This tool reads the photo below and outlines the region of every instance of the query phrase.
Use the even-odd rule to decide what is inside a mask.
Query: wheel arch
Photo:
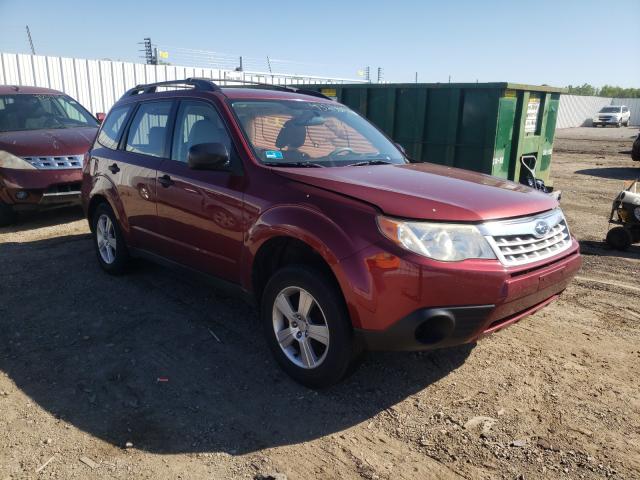
[[[280,206],[262,215],[247,232],[246,250],[243,259],[243,285],[259,303],[265,285],[270,275],[279,267],[296,262],[313,265],[330,275],[344,300],[354,326],[360,326],[359,303],[358,297],[371,289],[371,278],[365,261],[347,261],[372,245],[371,240],[366,237],[370,230],[365,223],[371,220],[362,215],[354,215],[353,211],[345,212],[351,221],[334,221],[318,211],[299,205]]]
[[[100,203],[106,203],[113,211],[124,235],[127,240],[129,240],[129,223],[115,185],[109,180],[100,175],[96,180],[91,192],[87,206],[87,219],[91,228],[93,228],[92,223],[93,214]]]

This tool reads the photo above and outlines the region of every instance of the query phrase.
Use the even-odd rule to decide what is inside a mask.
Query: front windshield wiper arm
[[[317,163],[309,162],[263,162],[263,164],[267,166],[282,167],[288,167],[309,168],[325,168],[325,166]]]
[[[393,164],[392,162],[384,160],[378,159],[374,159],[370,160],[362,161],[345,165],[348,166],[359,166],[378,165],[386,165]]]

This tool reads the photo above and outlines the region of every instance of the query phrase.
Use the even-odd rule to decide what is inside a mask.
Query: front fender
[[[345,268],[343,261],[371,245],[371,239],[367,235],[375,225],[375,215],[363,211],[359,214],[350,209],[344,209],[344,216],[349,218],[329,218],[321,212],[305,205],[283,205],[271,209],[263,213],[247,232],[246,254],[243,260],[244,284],[250,291],[252,287],[252,265],[259,249],[268,241],[277,237],[291,237],[306,243],[324,259],[333,272],[343,293],[354,322],[359,323],[352,306],[355,299],[352,291],[370,291],[370,278],[365,263],[358,263],[356,268]]]

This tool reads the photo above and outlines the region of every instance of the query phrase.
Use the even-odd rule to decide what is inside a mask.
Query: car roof
[[[29,87],[14,85],[0,85],[0,95],[7,95],[9,94],[14,95],[23,93],[28,95],[41,94],[46,93],[50,95],[65,95],[58,90],[54,90],[50,88],[38,87]]]
[[[222,93],[228,98],[232,100],[243,99],[285,100],[296,100],[329,103],[333,103],[332,100],[303,93],[299,93],[292,91],[285,91],[274,88],[260,88],[228,87],[221,87]],[[296,85],[291,88],[298,88]]]
[[[50,94],[61,95],[64,93],[57,90],[46,88],[40,87],[24,86],[4,85],[0,85],[0,95],[5,94]]]

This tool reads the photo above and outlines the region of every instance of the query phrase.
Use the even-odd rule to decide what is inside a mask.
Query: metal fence
[[[584,126],[591,126],[591,119],[602,107],[610,105],[625,105],[629,107],[631,112],[630,125],[640,125],[640,99],[634,98],[617,98],[571,95],[561,95],[556,128],[560,129]]]
[[[35,86],[56,89],[64,92],[76,99],[93,113],[108,111],[126,90],[140,84],[197,77],[258,81],[273,84],[359,83],[359,80],[321,77],[309,75],[297,75],[257,72],[240,72],[219,69],[186,67],[167,65],[151,65],[105,60],[95,60],[7,53],[0,53],[0,85]]]

